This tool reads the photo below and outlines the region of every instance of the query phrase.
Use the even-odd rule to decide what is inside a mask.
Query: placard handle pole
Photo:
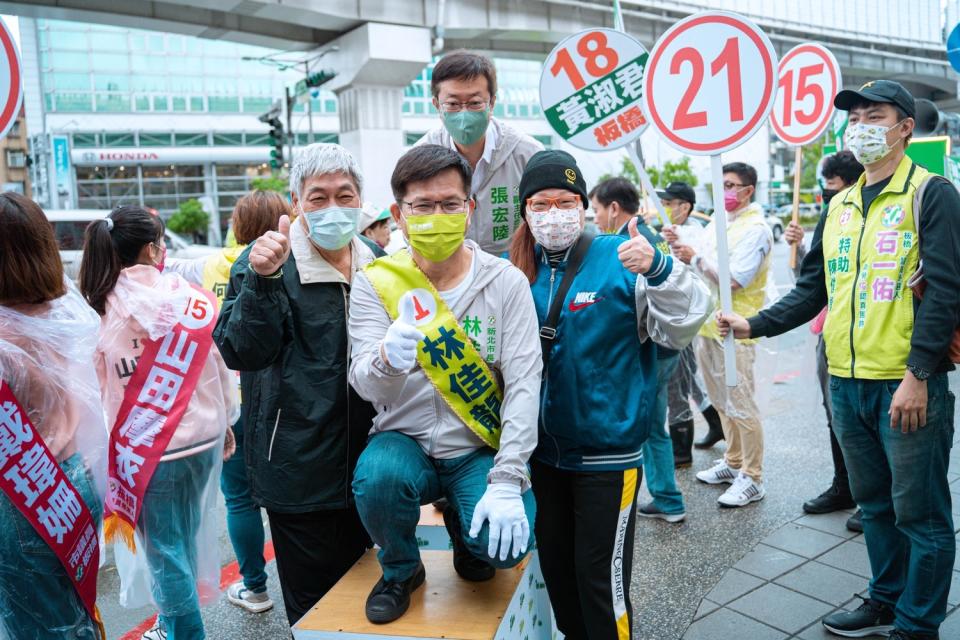
[[[639,145],[639,139],[634,143],[628,144],[627,147],[628,154],[637,171],[643,188],[652,200],[655,208],[661,221],[662,226],[666,227],[672,224],[667,218],[665,210],[660,200],[649,176],[640,162],[639,157],[635,148],[635,144]]]
[[[800,187],[802,171],[802,146],[797,145],[795,153],[794,172],[793,199],[792,206],[792,222],[799,225],[799,209]],[[792,244],[789,265],[792,270],[796,268],[798,252],[798,244]]]
[[[713,218],[715,223],[718,273],[718,287],[722,312],[728,314],[732,312],[732,297],[729,264],[729,254],[727,234],[727,217],[724,205],[724,196],[722,162],[720,154],[711,155],[712,185],[714,207]],[[736,387],[738,382],[735,353],[735,343],[732,330],[724,340],[724,358],[725,382],[728,387]]]

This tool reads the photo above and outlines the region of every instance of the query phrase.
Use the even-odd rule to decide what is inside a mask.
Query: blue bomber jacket
[[[627,271],[619,261],[618,246],[630,239],[612,234],[595,237],[563,302],[547,370],[542,383],[539,422],[539,443],[532,457],[538,461],[568,471],[616,471],[638,467],[642,461],[641,446],[650,433],[656,394],[657,368],[657,344],[680,350],[692,341],[712,308],[709,291],[702,281],[683,264],[657,250],[651,270],[641,277]],[[537,246],[538,275],[531,287],[541,327],[544,322],[565,271],[567,258],[552,268],[543,251]]]

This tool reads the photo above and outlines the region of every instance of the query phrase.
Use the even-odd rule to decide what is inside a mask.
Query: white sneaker
[[[259,593],[255,593],[246,588],[242,580],[230,585],[227,590],[227,597],[230,602],[253,613],[261,613],[270,610],[274,605],[266,591]]]
[[[710,484],[732,483],[736,479],[739,470],[729,467],[722,458],[716,461],[715,466],[697,473],[696,476],[698,480]]]
[[[142,640],[167,640],[167,634],[165,630],[161,628],[159,618],[157,618],[153,626],[141,636]]]
[[[765,496],[765,489],[761,483],[757,483],[748,476],[741,472],[733,483],[731,487],[724,492],[718,499],[718,503],[727,507],[737,507],[744,506],[752,502],[762,500]]]

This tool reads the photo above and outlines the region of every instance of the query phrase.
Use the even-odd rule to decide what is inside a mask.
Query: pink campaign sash
[[[106,638],[96,603],[99,556],[99,538],[92,514],[40,436],[6,381],[0,380],[0,486],[8,498],[58,557],[85,607],[100,629],[102,638]]]
[[[123,539],[131,551],[135,551],[134,532],[149,482],[191,399],[212,344],[212,333],[216,317],[216,301],[212,293],[194,286],[182,317],[169,333],[157,340],[146,340],[135,370],[127,385],[117,417],[110,434],[108,454],[108,479],[104,527],[106,540]]]

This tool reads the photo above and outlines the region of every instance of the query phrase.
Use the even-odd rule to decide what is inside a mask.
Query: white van
[[[111,210],[79,209],[71,210],[45,210],[46,216],[53,226],[65,272],[72,279],[76,279],[79,271],[85,231],[90,222],[104,218],[109,214]],[[215,253],[218,249],[212,246],[195,244],[167,229],[165,235],[165,239],[169,257],[188,259],[202,257]]]

